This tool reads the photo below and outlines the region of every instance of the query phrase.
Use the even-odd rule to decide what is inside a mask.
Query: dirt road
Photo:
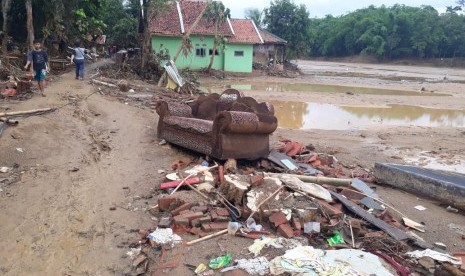
[[[87,98],[95,90],[86,82],[74,80],[72,72],[62,76],[46,89],[47,98],[36,97],[26,102],[12,103],[4,102],[0,104],[1,109],[24,110],[46,107],[58,107],[69,104],[52,113],[22,119],[19,126],[7,129],[0,141],[0,166],[12,167],[16,162],[23,173],[20,181],[3,188],[0,199],[0,275],[115,275],[115,271],[123,271],[130,262],[120,259],[128,249],[127,245],[122,246],[121,242],[135,235],[129,230],[152,226],[151,219],[143,210],[149,204],[141,190],[148,195],[153,184],[158,182],[158,169],[169,163],[171,151],[158,145],[155,132],[156,114],[148,110],[143,110],[94,94]],[[22,148],[24,152],[20,153],[15,148]],[[114,211],[109,209],[116,206]]]

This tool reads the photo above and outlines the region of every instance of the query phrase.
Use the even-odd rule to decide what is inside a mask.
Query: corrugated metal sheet
[[[182,87],[185,83],[183,79],[180,75],[173,61],[171,60],[164,65],[164,67],[165,69],[171,79],[180,87]]]

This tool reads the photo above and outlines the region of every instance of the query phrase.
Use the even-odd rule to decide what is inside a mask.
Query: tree
[[[263,21],[268,31],[288,41],[288,54],[293,57],[302,56],[306,56],[310,51],[310,43],[309,28],[310,24],[309,13],[304,5],[297,6],[292,0],[277,0],[271,2],[269,7],[264,10],[265,15]]]
[[[2,6],[3,24],[2,29],[3,33],[2,44],[2,53],[5,54],[7,53],[8,32],[8,14],[10,7],[11,0],[2,0],[1,4]]]
[[[214,2],[209,3],[205,11],[205,15],[204,15],[206,19],[214,24],[214,43],[210,60],[209,64],[207,68],[207,72],[211,72],[210,71],[212,67],[216,51],[218,47],[223,41],[223,36],[218,34],[218,26],[226,21],[230,16],[230,10],[224,6],[222,2],[212,1]]]
[[[34,35],[33,16],[32,9],[32,5],[31,0],[26,0],[25,4],[27,16],[27,44],[30,49],[34,48],[33,47]]]
[[[245,9],[245,18],[253,20],[255,24],[258,28],[262,28],[262,16],[263,12],[256,8],[249,8]]]

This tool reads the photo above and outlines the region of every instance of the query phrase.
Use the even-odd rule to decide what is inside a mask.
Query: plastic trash
[[[308,223],[304,223],[304,233],[308,234],[311,233],[319,233],[321,227],[320,222],[306,222]]]
[[[228,229],[228,234],[232,235],[236,235],[234,234],[239,230],[240,226],[241,225],[237,222],[229,222],[228,225],[227,231]]]
[[[261,231],[262,229],[262,225],[258,224],[256,224],[255,220],[253,218],[249,218],[248,220],[247,218],[246,224],[247,228],[254,231]]]
[[[201,263],[195,270],[194,273],[199,274],[205,271],[206,271],[207,267],[205,264]]]
[[[231,259],[231,255],[229,252],[227,255],[218,257],[214,259],[212,259],[209,263],[209,267],[213,269],[218,269],[222,268],[226,266],[230,263]]]
[[[333,237],[327,239],[329,246],[333,246],[339,244],[343,244],[345,243],[343,238],[340,232],[336,232]]]

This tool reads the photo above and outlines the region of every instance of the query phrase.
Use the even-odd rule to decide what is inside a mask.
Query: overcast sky
[[[382,0],[378,1],[358,0],[357,1],[349,0],[294,0],[294,3],[299,4],[305,4],[310,13],[310,17],[323,17],[328,14],[336,16],[345,14],[354,10],[367,7],[370,5],[380,6],[382,5],[391,6],[397,3],[412,6],[430,5],[436,8],[440,12],[444,12],[446,6],[456,6],[456,0],[412,0],[408,1],[394,0]],[[269,6],[271,0],[222,0],[226,7],[230,8],[232,18],[244,18],[244,10],[248,8],[258,8],[260,11]]]

